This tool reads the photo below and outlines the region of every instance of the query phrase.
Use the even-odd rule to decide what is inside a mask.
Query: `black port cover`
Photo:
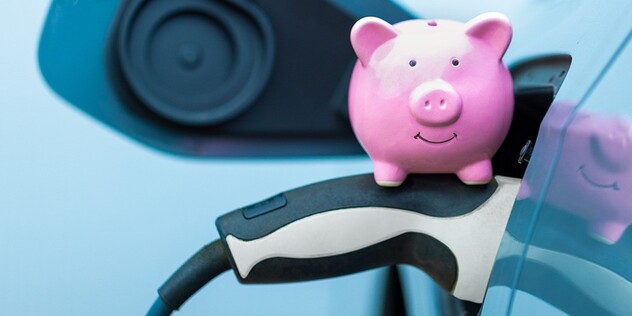
[[[268,80],[273,66],[274,48],[274,39],[271,25],[266,16],[254,2],[242,0],[219,1],[191,0],[170,1],[166,0],[139,0],[129,4],[122,16],[116,37],[118,62],[124,79],[133,92],[148,108],[171,121],[187,125],[210,125],[220,123],[236,116],[249,107],[262,91]]]

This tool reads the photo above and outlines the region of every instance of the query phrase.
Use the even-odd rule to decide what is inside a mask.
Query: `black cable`
[[[160,297],[158,297],[150,309],[147,314],[149,316],[166,316],[171,315],[171,314],[173,310],[171,309],[167,306],[165,304]]]
[[[216,240],[201,249],[184,263],[158,290],[159,297],[148,312],[146,316],[159,316],[170,315],[174,310],[178,310],[183,303],[201,288],[215,277],[227,270],[231,268],[226,252],[220,240]]]

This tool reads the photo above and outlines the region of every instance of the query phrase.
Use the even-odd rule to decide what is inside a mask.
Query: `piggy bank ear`
[[[352,46],[358,58],[363,66],[367,66],[374,51],[387,41],[396,37],[397,33],[392,25],[391,25],[385,21],[375,17],[365,17],[355,23],[351,31],[350,37]]]
[[[512,27],[508,18],[502,14],[494,12],[490,12],[479,15],[466,23],[466,34],[474,38],[478,38],[490,45],[499,59],[503,56],[509,45],[512,35]]]

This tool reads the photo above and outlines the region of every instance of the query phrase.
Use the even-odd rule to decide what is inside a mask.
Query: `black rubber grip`
[[[447,291],[451,291],[455,284],[458,273],[456,259],[450,250],[441,242],[425,234],[413,233],[407,233],[356,251],[339,255],[309,259],[273,258],[265,260],[257,264],[245,279],[237,274],[241,283],[272,283],[305,281],[338,276],[362,271],[374,268],[396,264],[406,264],[414,266],[424,271],[430,276],[443,288]]]
[[[216,222],[220,235],[224,239],[230,234],[242,240],[251,240],[260,238],[296,220],[327,211],[360,207],[374,206],[408,210],[435,217],[451,217],[465,214],[475,209],[491,197],[498,185],[494,179],[487,185],[464,185],[456,176],[448,174],[411,174],[400,187],[392,188],[381,187],[376,184],[372,174],[364,174],[325,181],[292,190],[255,204],[231,212],[220,217]]]

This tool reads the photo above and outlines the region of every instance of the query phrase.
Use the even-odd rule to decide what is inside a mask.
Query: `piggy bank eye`
[[[451,61],[451,64],[455,67],[459,66],[460,63],[458,59],[457,58],[453,58]]]
[[[417,63],[416,60],[410,60],[409,62],[409,66],[411,67],[415,67]]]

